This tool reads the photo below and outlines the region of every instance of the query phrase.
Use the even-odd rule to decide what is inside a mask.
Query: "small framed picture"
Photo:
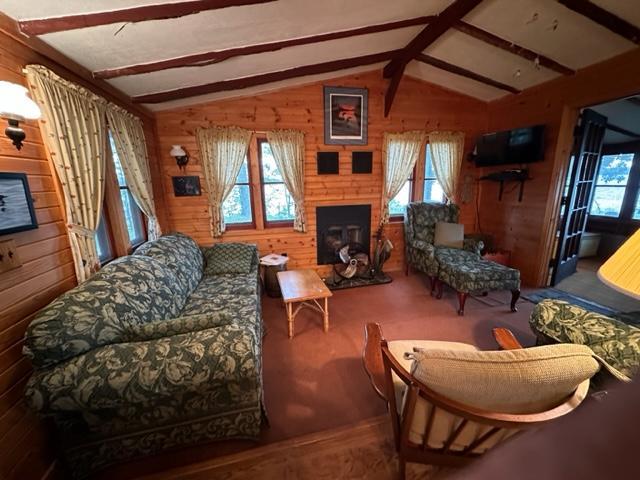
[[[174,191],[174,196],[201,196],[200,180],[199,176],[173,176],[172,179]]]
[[[26,173],[0,173],[0,235],[4,235],[17,232],[34,229],[38,227]]]
[[[368,89],[362,88],[332,87],[324,86],[324,143],[336,145],[367,145]]]

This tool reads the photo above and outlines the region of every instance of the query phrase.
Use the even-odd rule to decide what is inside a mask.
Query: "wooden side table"
[[[323,326],[324,332],[328,332],[329,323],[328,298],[332,296],[332,292],[327,287],[314,270],[296,270],[277,272],[277,276],[280,286],[284,303],[287,311],[288,329],[288,334],[289,338],[293,338],[295,316],[304,308],[310,308],[317,311],[323,315]],[[298,303],[297,308],[293,309],[294,303]],[[323,305],[319,302],[323,300]]]

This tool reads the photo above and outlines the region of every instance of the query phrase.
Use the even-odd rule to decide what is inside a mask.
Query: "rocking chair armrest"
[[[365,327],[365,344],[363,352],[363,361],[365,369],[371,381],[373,387],[377,394],[386,400],[385,389],[384,365],[383,360],[381,347],[384,340],[381,327],[378,323],[367,323]]]
[[[494,328],[492,331],[495,339],[501,349],[506,350],[520,349],[524,348],[519,342],[514,335],[509,329],[505,328]]]

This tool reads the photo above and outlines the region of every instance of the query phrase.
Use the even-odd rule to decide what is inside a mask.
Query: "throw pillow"
[[[440,246],[456,248],[462,248],[464,239],[464,225],[457,223],[437,222],[435,228],[434,246]]]
[[[448,398],[469,406],[494,412],[520,414],[535,413],[547,410],[557,405],[574,392],[578,385],[590,378],[600,369],[591,349],[583,345],[565,344],[551,345],[521,349],[498,351],[425,350],[415,351],[412,374],[430,389]]]
[[[250,273],[252,262],[257,248],[253,245],[238,243],[220,243],[205,249],[204,254],[206,261],[205,275],[209,275]]]

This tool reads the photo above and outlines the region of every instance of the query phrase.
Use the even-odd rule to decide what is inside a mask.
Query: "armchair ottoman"
[[[443,282],[457,291],[459,303],[458,315],[464,315],[464,307],[468,294],[474,292],[484,292],[502,290],[510,290],[512,294],[510,306],[512,312],[517,311],[516,303],[520,295],[520,271],[491,261],[476,258],[471,261],[462,256],[445,255],[446,250],[437,255],[439,266],[437,281],[437,299],[441,298]]]

